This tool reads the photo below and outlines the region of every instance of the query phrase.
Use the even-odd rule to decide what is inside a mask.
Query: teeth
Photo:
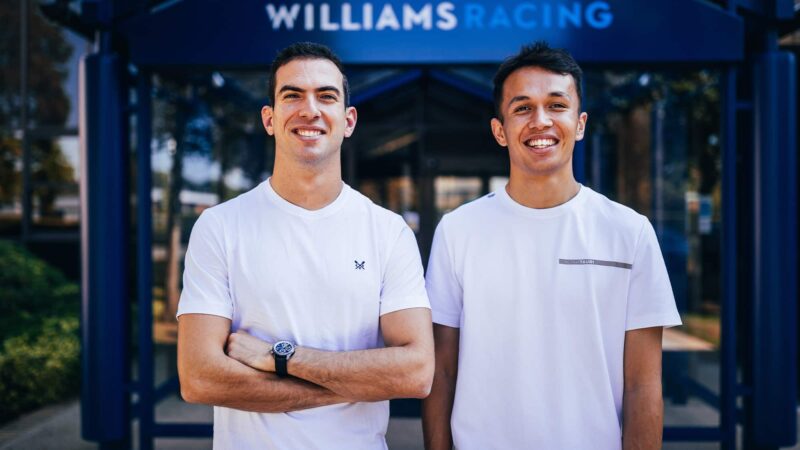
[[[310,130],[298,129],[296,132],[300,135],[306,137],[312,137],[321,135],[323,133],[319,130]]]
[[[528,141],[528,145],[537,148],[542,148],[550,146],[555,144],[557,140],[551,139],[534,139]]]

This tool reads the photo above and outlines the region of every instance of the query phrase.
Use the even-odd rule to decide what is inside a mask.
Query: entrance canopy
[[[123,21],[118,28],[127,38],[132,62],[146,66],[168,66],[185,65],[227,67],[265,66],[269,64],[279,49],[298,41],[312,41],[329,45],[348,64],[426,64],[490,63],[500,61],[524,44],[544,39],[554,46],[568,48],[580,62],[734,62],[744,58],[744,27],[741,17],[707,2],[695,0],[647,1],[616,0],[540,1],[504,0],[472,0],[464,2],[386,1],[357,1],[300,2],[268,0],[244,0],[233,2],[214,0],[176,0],[162,3]]]

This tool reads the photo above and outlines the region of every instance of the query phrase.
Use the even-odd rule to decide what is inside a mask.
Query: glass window
[[[665,425],[718,425],[719,415],[711,399],[719,393],[719,365],[721,286],[721,174],[719,74],[713,71],[700,70],[680,72],[632,72],[588,71],[586,78],[586,110],[589,114],[585,161],[586,184],[609,197],[647,216],[655,227],[684,326],[664,330],[664,365]]]
[[[13,137],[0,135],[0,236],[17,238],[19,236],[22,213],[21,197],[22,193],[22,157],[21,142]]]

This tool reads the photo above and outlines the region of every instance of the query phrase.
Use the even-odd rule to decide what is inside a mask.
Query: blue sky
[[[73,52],[68,64],[69,74],[64,84],[64,86],[70,98],[71,109],[66,126],[69,128],[78,127],[78,70],[80,59],[83,55],[87,53],[90,44],[80,36],[62,28],[62,29],[67,40],[73,48]]]
[[[89,51],[90,43],[78,35],[66,30],[62,28],[64,36],[73,48],[73,52],[67,65],[68,71],[68,76],[64,83],[64,88],[67,93],[70,100],[70,111],[65,126],[68,128],[78,128],[78,81],[79,65],[81,57]],[[75,170],[74,175],[75,182],[80,179],[79,142],[77,136],[66,136],[59,139],[58,141],[64,155]]]

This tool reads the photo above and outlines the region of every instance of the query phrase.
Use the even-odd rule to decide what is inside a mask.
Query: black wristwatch
[[[275,373],[280,377],[284,377],[288,376],[287,363],[295,351],[295,345],[288,341],[279,341],[274,344],[271,351],[275,362]]]

